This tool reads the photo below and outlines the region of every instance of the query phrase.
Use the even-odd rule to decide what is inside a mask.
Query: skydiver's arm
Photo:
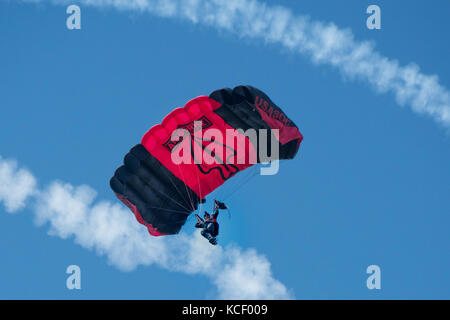
[[[195,215],[197,218],[197,222],[195,226],[197,228],[203,228],[204,226],[204,221],[201,217],[196,214]]]
[[[215,206],[214,211],[212,215],[212,219],[217,219],[219,213],[219,209],[216,207]]]

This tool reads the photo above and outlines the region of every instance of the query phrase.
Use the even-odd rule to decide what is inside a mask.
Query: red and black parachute
[[[249,159],[256,154],[258,163],[260,159],[257,150],[248,137],[239,132],[251,129],[265,129],[271,134],[271,129],[278,129],[277,140],[279,144],[279,159],[292,159],[296,154],[303,137],[293,121],[261,91],[250,86],[238,86],[232,90],[228,88],[214,91],[209,96],[201,96],[191,100],[182,108],[177,108],[165,117],[161,124],[154,125],[143,137],[141,143],[133,147],[124,159],[124,165],[118,168],[111,179],[110,184],[117,197],[132,210],[139,222],[147,227],[152,236],[177,234],[189,215],[198,208],[198,204],[210,193],[239,172],[253,165]],[[176,130],[182,128],[192,135],[192,148],[198,145],[204,150],[208,150],[208,144],[218,143],[213,139],[199,139],[194,134],[196,121],[200,121],[202,130],[216,129],[226,136],[233,132],[238,138],[222,141],[223,155],[232,150],[233,157],[217,160],[217,155],[211,154],[213,163],[195,163],[194,159],[189,163],[175,164],[171,157],[171,151],[184,139],[173,139],[172,133]],[[237,161],[236,152],[239,143],[246,142],[244,160]],[[270,137],[264,140],[269,145],[271,141]]]

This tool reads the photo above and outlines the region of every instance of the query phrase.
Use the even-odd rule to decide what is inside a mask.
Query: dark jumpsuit
[[[215,206],[213,214],[211,215],[209,219],[205,220],[198,221],[195,226],[196,228],[200,228],[204,229],[201,232],[202,236],[209,240],[211,243],[211,239],[214,243],[215,242],[215,238],[219,233],[219,225],[217,222],[217,218],[219,213],[219,209]]]

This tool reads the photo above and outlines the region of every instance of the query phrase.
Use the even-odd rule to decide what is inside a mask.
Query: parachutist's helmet
[[[209,218],[210,216],[210,214],[209,213],[205,211],[204,214],[204,218]]]

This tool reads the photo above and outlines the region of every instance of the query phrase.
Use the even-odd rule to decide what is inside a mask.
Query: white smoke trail
[[[272,276],[269,260],[252,249],[243,250],[235,246],[226,247],[212,246],[196,232],[192,235],[182,234],[170,237],[151,237],[147,232],[146,228],[139,224],[129,210],[119,203],[104,201],[95,201],[96,191],[85,185],[75,187],[69,184],[56,181],[43,190],[38,189],[33,175],[26,169],[18,168],[15,161],[5,160],[0,157],[0,203],[4,204],[9,213],[24,208],[27,201],[33,203],[28,207],[33,212],[38,225],[49,225],[49,234],[66,239],[72,239],[81,246],[93,250],[98,254],[107,257],[109,263],[125,271],[130,271],[141,265],[147,266],[155,265],[171,271],[205,275],[213,282],[217,289],[219,299],[292,299],[292,293],[281,283]]]
[[[351,30],[338,28],[334,23],[312,21],[306,16],[296,15],[289,9],[279,6],[270,6],[258,0],[80,0],[76,2],[86,6],[103,7],[111,7],[120,10],[147,12],[165,18],[176,18],[230,32],[242,37],[261,39],[269,43],[273,43],[310,57],[314,63],[330,65],[336,68],[346,77],[367,81],[378,93],[392,92],[400,105],[409,105],[414,112],[430,116],[437,122],[448,128],[450,127],[450,95],[448,90],[440,84],[437,75],[423,75],[417,65],[413,63],[402,67],[397,61],[383,56],[375,50],[373,43],[366,41],[356,41]],[[28,0],[28,2],[50,2],[56,4],[68,4],[69,0]]]
[[[36,185],[36,179],[26,169],[17,169],[17,163],[12,160],[4,160],[0,155],[0,202],[4,203],[7,212],[14,212],[25,207],[26,200],[34,193]]]

